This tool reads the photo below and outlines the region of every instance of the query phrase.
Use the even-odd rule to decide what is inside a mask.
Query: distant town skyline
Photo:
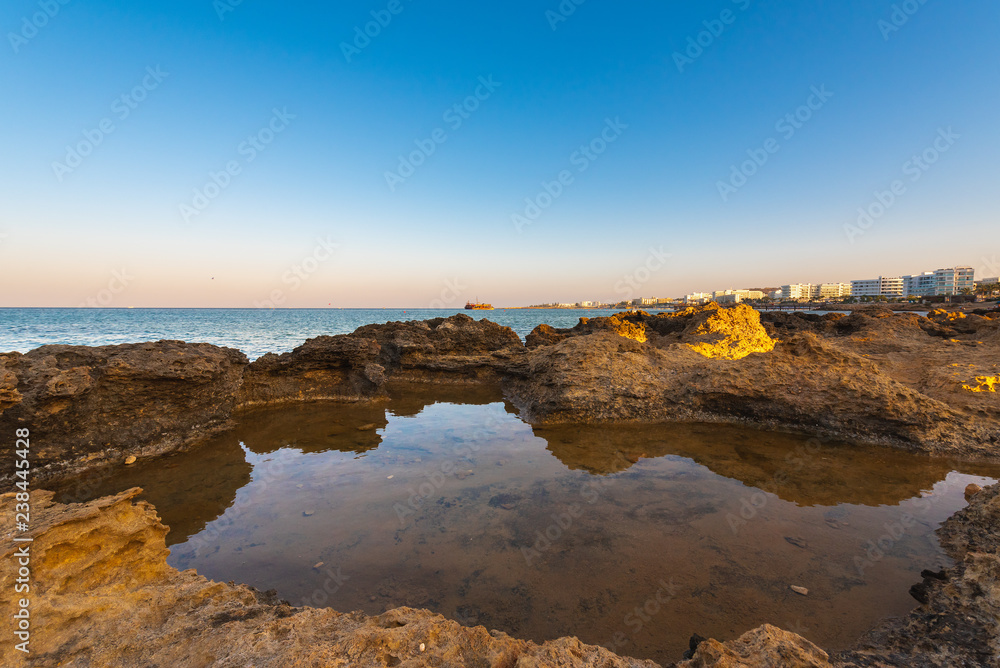
[[[995,194],[1000,44],[994,37],[1000,9],[995,3],[924,3],[900,20],[893,0],[782,4],[774,0],[718,0],[694,5],[512,2],[501,5],[343,2],[329,5],[182,1],[166,6],[105,1],[64,3],[11,0],[0,8],[4,161],[0,164],[0,306],[269,307],[461,307],[472,298],[505,305],[623,298],[808,281],[842,281],[965,264],[991,275],[1000,253]]]

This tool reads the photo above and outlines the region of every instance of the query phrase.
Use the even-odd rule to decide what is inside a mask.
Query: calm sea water
[[[93,346],[154,341],[166,339],[208,343],[240,349],[252,360],[268,352],[281,353],[290,351],[308,339],[322,335],[347,334],[364,325],[409,320],[422,320],[465,313],[477,319],[488,319],[511,328],[523,338],[540,323],[560,327],[572,327],[583,317],[608,316],[612,310],[526,310],[522,309],[482,311],[412,309],[158,309],[0,308],[0,352],[27,352],[42,345],[64,344]]]

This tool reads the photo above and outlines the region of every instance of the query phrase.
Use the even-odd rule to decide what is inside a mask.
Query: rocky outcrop
[[[92,348],[79,346],[46,346],[24,354],[0,354],[0,428],[6,433],[18,426],[30,427],[33,439],[33,473],[40,478],[56,478],[124,462],[129,457],[152,456],[180,450],[230,426],[233,411],[312,401],[370,401],[386,397],[386,380],[459,384],[495,383],[506,370],[523,365],[525,349],[512,329],[461,315],[418,322],[366,326],[349,335],[316,337],[284,355],[266,354],[248,366],[246,356],[233,349],[171,341]],[[0,453],[10,457],[12,440],[0,440]],[[9,479],[12,472],[0,472],[0,480]]]
[[[372,398],[380,393],[386,380],[386,369],[380,362],[381,347],[374,339],[352,335],[322,336],[309,340],[289,353],[279,355],[269,353],[255,360],[246,370],[237,401],[239,408],[247,408],[296,402],[324,400],[359,401]]]
[[[343,614],[330,609],[294,608],[250,587],[209,581],[192,570],[179,572],[166,564],[165,528],[149,504],[133,500],[140,490],[132,490],[116,496],[70,506],[54,503],[50,492],[36,492],[33,498],[31,558],[32,577],[30,597],[31,653],[23,656],[8,639],[0,650],[2,665],[46,666],[61,665],[128,667],[143,665],[283,668],[287,666],[370,668],[393,666],[493,666],[499,667],[590,666],[605,668],[657,668],[652,662],[617,657],[605,649],[584,644],[571,637],[540,644],[520,640],[482,627],[468,628],[425,610],[398,608],[372,618],[360,613]],[[17,561],[13,556],[13,493],[0,497],[4,541],[0,560],[0,578],[10,584],[16,577]],[[7,586],[0,595],[0,606],[13,614],[20,596]]]
[[[240,351],[203,344],[163,341],[156,343],[97,347],[67,346],[45,346],[25,354],[13,353],[0,355],[0,433],[12,434],[15,428],[28,427],[31,431],[33,475],[65,474],[97,466],[123,461],[127,456],[151,456],[183,448],[231,425],[229,419],[247,360]],[[0,440],[0,457],[13,462],[13,440],[4,438]]]
[[[678,663],[676,668],[832,668],[827,653],[809,641],[796,634],[766,624],[744,634],[738,639],[724,643],[711,639],[699,643],[691,659]]]
[[[365,326],[348,335],[318,337],[283,355],[267,354],[249,365],[238,351],[201,344],[164,342],[95,348],[50,345],[28,353],[0,355],[0,429],[29,425],[39,444],[35,464],[38,476],[54,476],[183,448],[226,426],[233,411],[308,401],[370,401],[385,398],[389,382],[479,385],[502,383],[508,398],[535,424],[606,422],[747,422],[964,457],[996,457],[1000,443],[999,363],[1000,313],[918,316],[874,308],[843,316],[755,312],[744,305],[724,309],[711,304],[673,314],[622,313],[606,318],[583,319],[569,330],[539,325],[523,346],[512,329],[462,314],[425,321]]]
[[[466,383],[496,382],[505,371],[521,362],[524,352],[520,339],[510,328],[459,314],[448,318],[365,326],[348,335],[318,337],[283,355],[267,354],[252,363],[247,370],[238,401],[239,408],[318,400],[359,401],[383,396],[386,379],[405,382]]]
[[[523,365],[525,351],[520,339],[513,330],[486,320],[476,320],[463,313],[446,318],[437,318],[425,321],[393,322],[382,325],[370,325],[359,328],[350,336],[374,339],[381,348],[380,363],[389,370],[393,381],[462,383],[495,382],[510,370]]]
[[[513,369],[505,388],[510,399],[532,423],[635,421],[741,421],[817,432],[851,439],[966,457],[995,457],[1000,443],[1000,407],[993,392],[970,392],[966,385],[989,389],[980,379],[993,377],[998,370],[995,344],[985,342],[1000,322],[982,317],[973,334],[963,334],[924,317],[873,310],[844,315],[766,314],[762,320],[747,306],[721,310],[711,305],[678,313],[652,316],[642,312],[583,321],[571,330],[539,329],[529,339],[530,354],[524,371]]]

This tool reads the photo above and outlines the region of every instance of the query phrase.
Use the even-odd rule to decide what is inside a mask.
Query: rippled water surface
[[[351,333],[360,326],[395,321],[422,320],[462,313],[478,319],[485,318],[512,328],[523,338],[539,324],[544,323],[557,327],[572,327],[583,317],[606,316],[613,312],[606,310],[587,310],[499,309],[491,311],[408,309],[113,309],[0,308],[0,352],[25,352],[47,344],[65,344],[94,346],[152,341],[164,339],[211,343],[240,349],[252,360],[268,352],[282,353],[290,351],[311,337]]]
[[[948,564],[932,531],[964,504],[965,485],[992,483],[998,467],[960,464],[890,451],[718,425],[692,425],[531,428],[492,391],[395,389],[398,395],[381,407],[312,404],[245,415],[235,429],[187,453],[139,464],[107,478],[78,480],[61,491],[63,500],[80,499],[140,485],[169,527],[170,563],[221,581],[233,580],[276,591],[292,603],[377,613],[401,605],[428,608],[470,625],[480,624],[539,641],[570,634],[628,655],[668,662],[679,659],[692,632],[727,640],[767,621],[796,631],[827,648],[845,648],[883,617],[905,614],[916,605],[907,592],[922,570]],[[807,597],[791,591],[790,585],[808,588]]]

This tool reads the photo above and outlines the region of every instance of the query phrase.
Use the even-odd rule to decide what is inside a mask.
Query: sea
[[[477,319],[487,319],[513,329],[522,339],[542,322],[558,328],[575,326],[581,317],[607,316],[615,312],[610,310],[560,309],[499,309],[492,311],[474,311],[438,309],[296,309],[57,308],[0,308],[0,352],[26,352],[44,345],[59,344],[95,346],[168,340],[209,343],[241,350],[251,361],[269,352],[280,353],[289,352],[309,339],[321,335],[347,334],[364,325],[401,321],[423,320],[463,313]]]

